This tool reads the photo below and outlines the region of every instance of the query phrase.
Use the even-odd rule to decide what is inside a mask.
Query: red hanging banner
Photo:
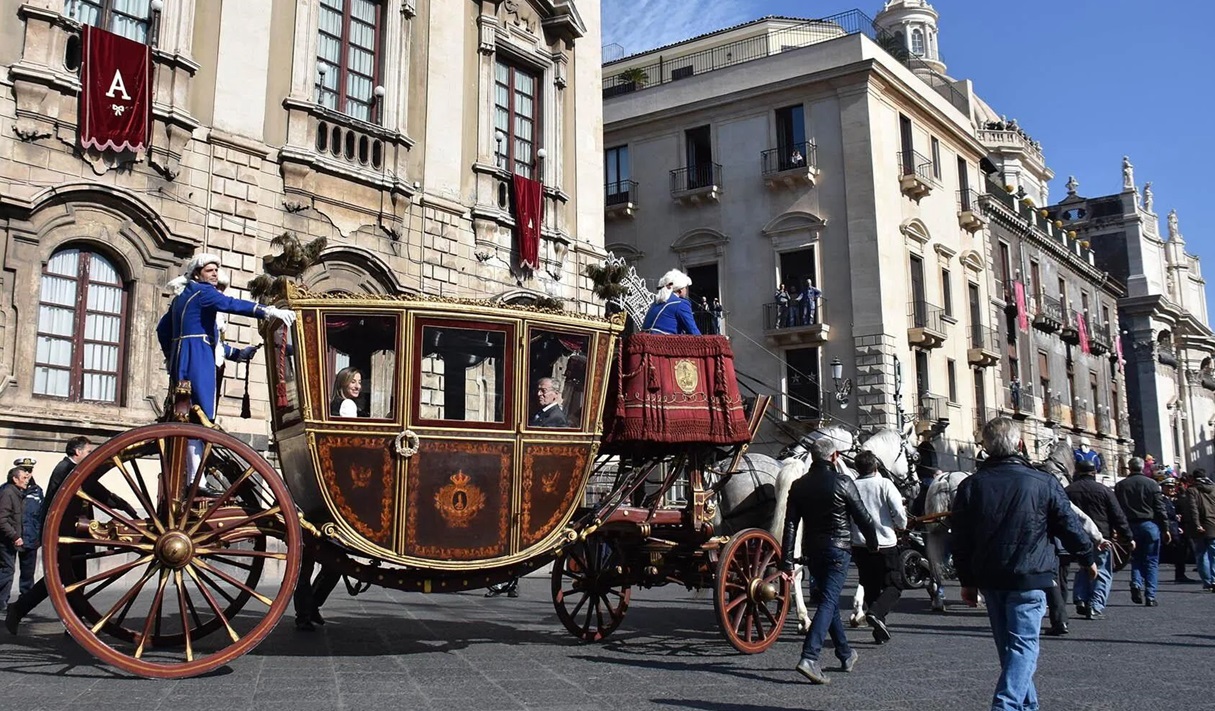
[[[146,151],[151,120],[151,63],[149,46],[91,26],[84,26],[83,31],[80,105],[79,110],[79,134],[82,147],[105,151]]]
[[[537,271],[540,265],[539,252],[540,233],[543,216],[543,185],[539,181],[516,174],[513,177],[514,215],[518,240],[520,261],[519,267]]]
[[[1014,295],[1016,303],[1018,328],[1025,333],[1029,326],[1028,319],[1025,290],[1024,284],[1018,281],[1014,283]]]
[[[1084,315],[1078,312],[1075,314],[1078,336],[1079,334],[1079,343],[1082,353],[1086,354],[1090,354],[1090,347],[1087,324]]]

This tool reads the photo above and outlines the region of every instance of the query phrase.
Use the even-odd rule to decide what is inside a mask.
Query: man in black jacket
[[[1057,556],[1051,539],[1056,537],[1094,578],[1097,573],[1092,543],[1073,512],[1061,485],[1054,477],[1035,469],[1018,452],[1020,428],[1013,420],[1002,416],[989,421],[983,428],[983,446],[989,456],[974,475],[960,483],[952,510],[953,554],[964,602],[975,607],[980,589],[986,599],[987,610],[1002,669],[992,701],[992,710],[1038,709],[1038,702],[1033,680],[1039,652],[1039,632],[1046,605],[1046,590],[1052,586],[1057,570]]]
[[[1162,542],[1166,545],[1171,541],[1161,487],[1155,480],[1145,474],[1143,460],[1134,456],[1128,462],[1129,475],[1115,485],[1115,493],[1129,524],[1135,544],[1132,560],[1131,596],[1134,603],[1153,607],[1157,605],[1156,599],[1159,559]]]
[[[844,672],[851,672],[859,655],[849,645],[839,611],[839,597],[844,585],[851,558],[852,522],[856,524],[870,551],[878,551],[877,527],[861,501],[855,483],[834,467],[839,455],[833,438],[824,437],[811,444],[812,463],[807,473],[793,484],[788,497],[782,545],[782,570],[791,575],[794,563],[798,526],[802,526],[802,549],[808,558],[807,571],[812,576],[820,601],[805,639],[801,657],[796,670],[815,684],[829,683],[818,662],[824,639],[829,633]]]
[[[95,447],[86,436],[77,436],[68,440],[65,449],[65,457],[56,466],[49,478],[41,514],[43,525],[63,483],[81,460],[85,458]],[[8,607],[4,625],[11,634],[16,634],[21,619],[48,596],[44,577]],[[97,480],[84,483],[83,490],[96,500],[104,503],[111,508],[120,510],[135,519],[140,518],[133,506],[121,497],[111,492]],[[82,558],[72,561],[73,578],[78,581],[86,579],[87,561],[83,557],[92,552],[92,546],[74,546],[71,553]]]
[[[1123,542],[1134,546],[1128,522],[1112,489],[1096,481],[1096,466],[1087,459],[1077,463],[1077,468],[1073,482],[1065,489],[1069,500],[1091,518],[1106,540],[1113,540],[1115,536]],[[1103,611],[1112,585],[1113,567],[1111,550],[1098,550],[1097,555],[1098,577],[1092,581],[1084,570],[1077,571],[1073,590],[1077,615],[1091,620],[1104,618]]]

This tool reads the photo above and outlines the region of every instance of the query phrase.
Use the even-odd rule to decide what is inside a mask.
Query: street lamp
[[[838,357],[834,357],[830,365],[832,377],[835,389],[835,399],[841,410],[846,409],[849,401],[849,397],[852,387],[852,383],[851,379],[843,379],[843,365]]]

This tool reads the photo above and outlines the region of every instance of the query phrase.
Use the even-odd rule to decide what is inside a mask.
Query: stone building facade
[[[1135,453],[1141,456],[1152,455],[1161,466],[1170,464],[1187,471],[1200,467],[1212,471],[1215,464],[1215,335],[1210,327],[1204,280],[1198,258],[1188,252],[1176,212],[1169,212],[1162,235],[1150,182],[1143,185],[1141,195],[1129,158],[1123,158],[1121,191],[1092,199],[1077,194],[1078,183],[1070,182],[1067,198],[1051,207],[1051,215],[1092,245],[1098,266],[1126,286],[1126,295],[1117,303],[1122,326],[1118,334],[1126,360],[1127,395],[1129,399],[1129,429],[1135,441]]]
[[[359,293],[420,293],[507,299],[558,297],[571,309],[596,310],[582,268],[603,257],[599,0],[271,0],[217,4],[192,0],[0,0],[0,364],[0,457],[30,452],[53,463],[67,438],[81,433],[101,438],[157,418],[168,381],[153,328],[169,302],[165,286],[189,256],[202,250],[218,253],[239,297],[280,234],[329,240],[320,262],[301,277],[308,288]],[[77,133],[80,25],[93,24],[153,46],[152,146],[145,155],[81,151]],[[542,181],[544,206],[539,270],[518,267],[510,186],[515,172]],[[230,373],[218,409],[222,425],[262,448],[270,435],[261,356],[251,367],[252,419],[238,418],[242,383]],[[241,345],[258,342],[254,323],[234,317],[227,339]]]

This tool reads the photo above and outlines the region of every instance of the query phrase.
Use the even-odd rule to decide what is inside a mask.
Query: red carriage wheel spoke
[[[765,650],[778,638],[788,612],[788,585],[775,567],[780,555],[779,543],[768,532],[757,529],[748,529],[737,534],[727,543],[719,558],[719,568],[714,585],[714,602],[722,634],[735,649],[745,653],[757,653]]]
[[[772,613],[766,604],[758,606],[759,610],[763,612],[764,616],[767,618],[769,623],[775,628],[779,623],[776,617]]]
[[[114,465],[119,471],[141,505],[152,521],[159,534],[164,534],[166,530],[164,526],[155,515],[155,508],[141,478],[138,484],[133,480],[124,463],[116,454],[111,460]]]
[[[90,504],[96,506],[101,509],[109,515],[116,521],[137,531],[146,538],[154,540],[158,537],[153,534],[143,526],[134,522],[133,520],[119,513],[112,508],[100,502],[82,490],[77,490],[76,496]]]
[[[205,560],[195,558],[194,562],[199,568],[220,578],[229,584],[261,602],[268,607],[273,605],[273,601],[248,586],[234,577],[219,569],[209,565]]]
[[[190,625],[187,622],[187,602],[189,599],[183,583],[183,576],[181,570],[176,570],[173,575],[179,604],[179,612],[181,617],[184,637],[185,637],[185,653],[187,662],[193,661],[193,647],[190,629]],[[188,606],[193,609],[192,603]]]
[[[178,525],[183,526],[197,496],[198,491],[202,483],[206,465],[212,453],[212,442],[206,442],[196,471],[187,473],[191,475],[190,482],[185,500],[181,507],[182,518]],[[170,527],[175,527],[172,510],[169,510]]]
[[[239,596],[233,596],[209,576],[198,570],[196,565],[192,565],[198,577],[213,589],[217,593],[230,605],[234,604],[237,600]]]
[[[82,538],[65,536],[61,536],[57,539],[57,543],[63,545],[77,545],[104,546],[108,548],[123,549],[127,550],[122,550],[114,551],[113,554],[120,554],[129,552],[135,550],[150,552],[155,548],[152,544],[114,540],[101,540],[89,538]]]
[[[229,529],[239,529],[254,522],[270,516],[276,516],[282,513],[281,508],[276,505],[273,508],[250,515],[238,521],[230,526],[226,524],[224,529],[214,529],[194,538],[194,543],[197,545],[219,537]],[[195,535],[193,531],[190,535]]]
[[[151,562],[155,557],[150,554],[134,561],[117,566],[114,568],[105,570],[89,578],[65,586],[65,592],[70,594],[84,587],[108,578],[116,578],[120,577],[127,572],[142,565]]]
[[[92,631],[95,634],[100,631],[121,608],[125,608],[123,615],[125,618],[126,610],[130,609],[131,604],[147,582],[157,571],[157,566],[152,564],[137,583],[130,588],[93,626]]]
[[[191,536],[196,535],[199,529],[204,524],[229,501],[237,488],[255,473],[254,467],[251,464],[210,506],[204,513],[192,526],[186,533]]]
[[[754,620],[754,627],[758,635],[757,639],[764,639],[766,635],[763,624],[763,621],[759,613],[759,609],[764,609],[762,605],[757,604],[750,606],[751,616]]]
[[[166,569],[161,569],[156,593],[153,598],[152,604],[145,622],[139,643],[134,652],[134,656],[137,660],[142,657],[143,652],[152,636],[153,625],[158,624],[162,607],[165,588],[170,577],[170,572]]]
[[[145,512],[153,518],[156,514],[155,504],[146,483],[146,480],[142,473],[137,459],[131,459],[129,462],[134,473],[135,480],[138,484],[136,496],[145,507]]]
[[[209,606],[228,633],[231,640],[234,643],[239,641],[240,637],[233,628],[227,617],[201,579],[193,565],[187,566],[186,571],[192,579]]]
[[[732,627],[735,631],[740,630],[746,610],[745,605],[738,607],[738,609],[731,611],[732,617]],[[738,603],[746,603],[746,598],[739,598]]]

